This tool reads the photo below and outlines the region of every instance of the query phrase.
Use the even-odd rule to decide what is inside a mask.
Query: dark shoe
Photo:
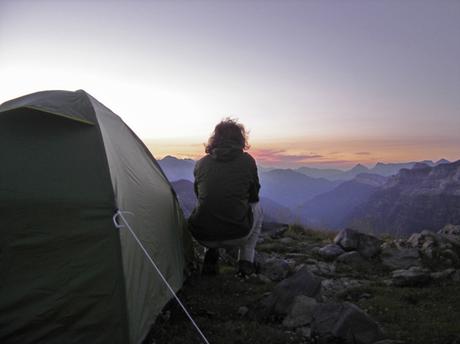
[[[205,254],[204,263],[203,261],[202,272],[201,270],[202,275],[217,275],[219,271],[218,272],[218,267],[219,253],[218,249],[208,249]]]
[[[256,272],[256,269],[255,264],[245,260],[240,260],[238,263],[238,276],[239,274],[242,278],[243,277],[249,276]]]

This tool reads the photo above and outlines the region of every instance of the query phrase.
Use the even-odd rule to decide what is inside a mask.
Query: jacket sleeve
[[[259,191],[261,186],[260,186],[257,168],[257,166],[254,159],[252,157],[251,162],[251,179],[249,193],[249,203],[254,203],[259,202]]]
[[[198,166],[199,162],[196,162],[194,169],[194,173],[193,171],[194,177],[194,192],[197,198],[198,198],[198,189],[197,174]]]

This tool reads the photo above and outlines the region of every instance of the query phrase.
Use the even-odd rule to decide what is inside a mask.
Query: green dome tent
[[[62,91],[48,91],[35,93],[0,104],[0,343],[140,343],[145,337],[159,312],[171,296],[127,229],[118,229],[112,218],[117,210],[130,211],[124,215],[144,246],[175,290],[182,286],[190,239],[185,230],[185,222],[173,190],[157,162],[139,139],[119,117],[83,90],[74,92]]]

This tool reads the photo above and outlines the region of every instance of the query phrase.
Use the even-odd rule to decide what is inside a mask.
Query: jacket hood
[[[236,145],[232,144],[228,144],[220,146],[219,146],[213,149],[211,153],[211,157],[219,161],[229,161],[234,159],[238,156],[243,153],[243,152],[242,148]]]

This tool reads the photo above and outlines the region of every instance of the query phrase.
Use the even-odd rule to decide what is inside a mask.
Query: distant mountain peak
[[[357,172],[362,171],[369,171],[369,169],[365,166],[360,163],[356,165],[349,171]]]
[[[170,155],[166,155],[166,156],[159,160],[167,160],[165,161],[170,160],[179,160],[179,159],[175,157]]]
[[[161,159],[158,160],[166,162],[171,161],[193,161],[193,159],[187,158],[182,159],[180,158],[175,157],[170,155],[167,155]]]
[[[443,158],[435,162],[435,165],[445,164],[450,163],[450,161],[446,159]]]

